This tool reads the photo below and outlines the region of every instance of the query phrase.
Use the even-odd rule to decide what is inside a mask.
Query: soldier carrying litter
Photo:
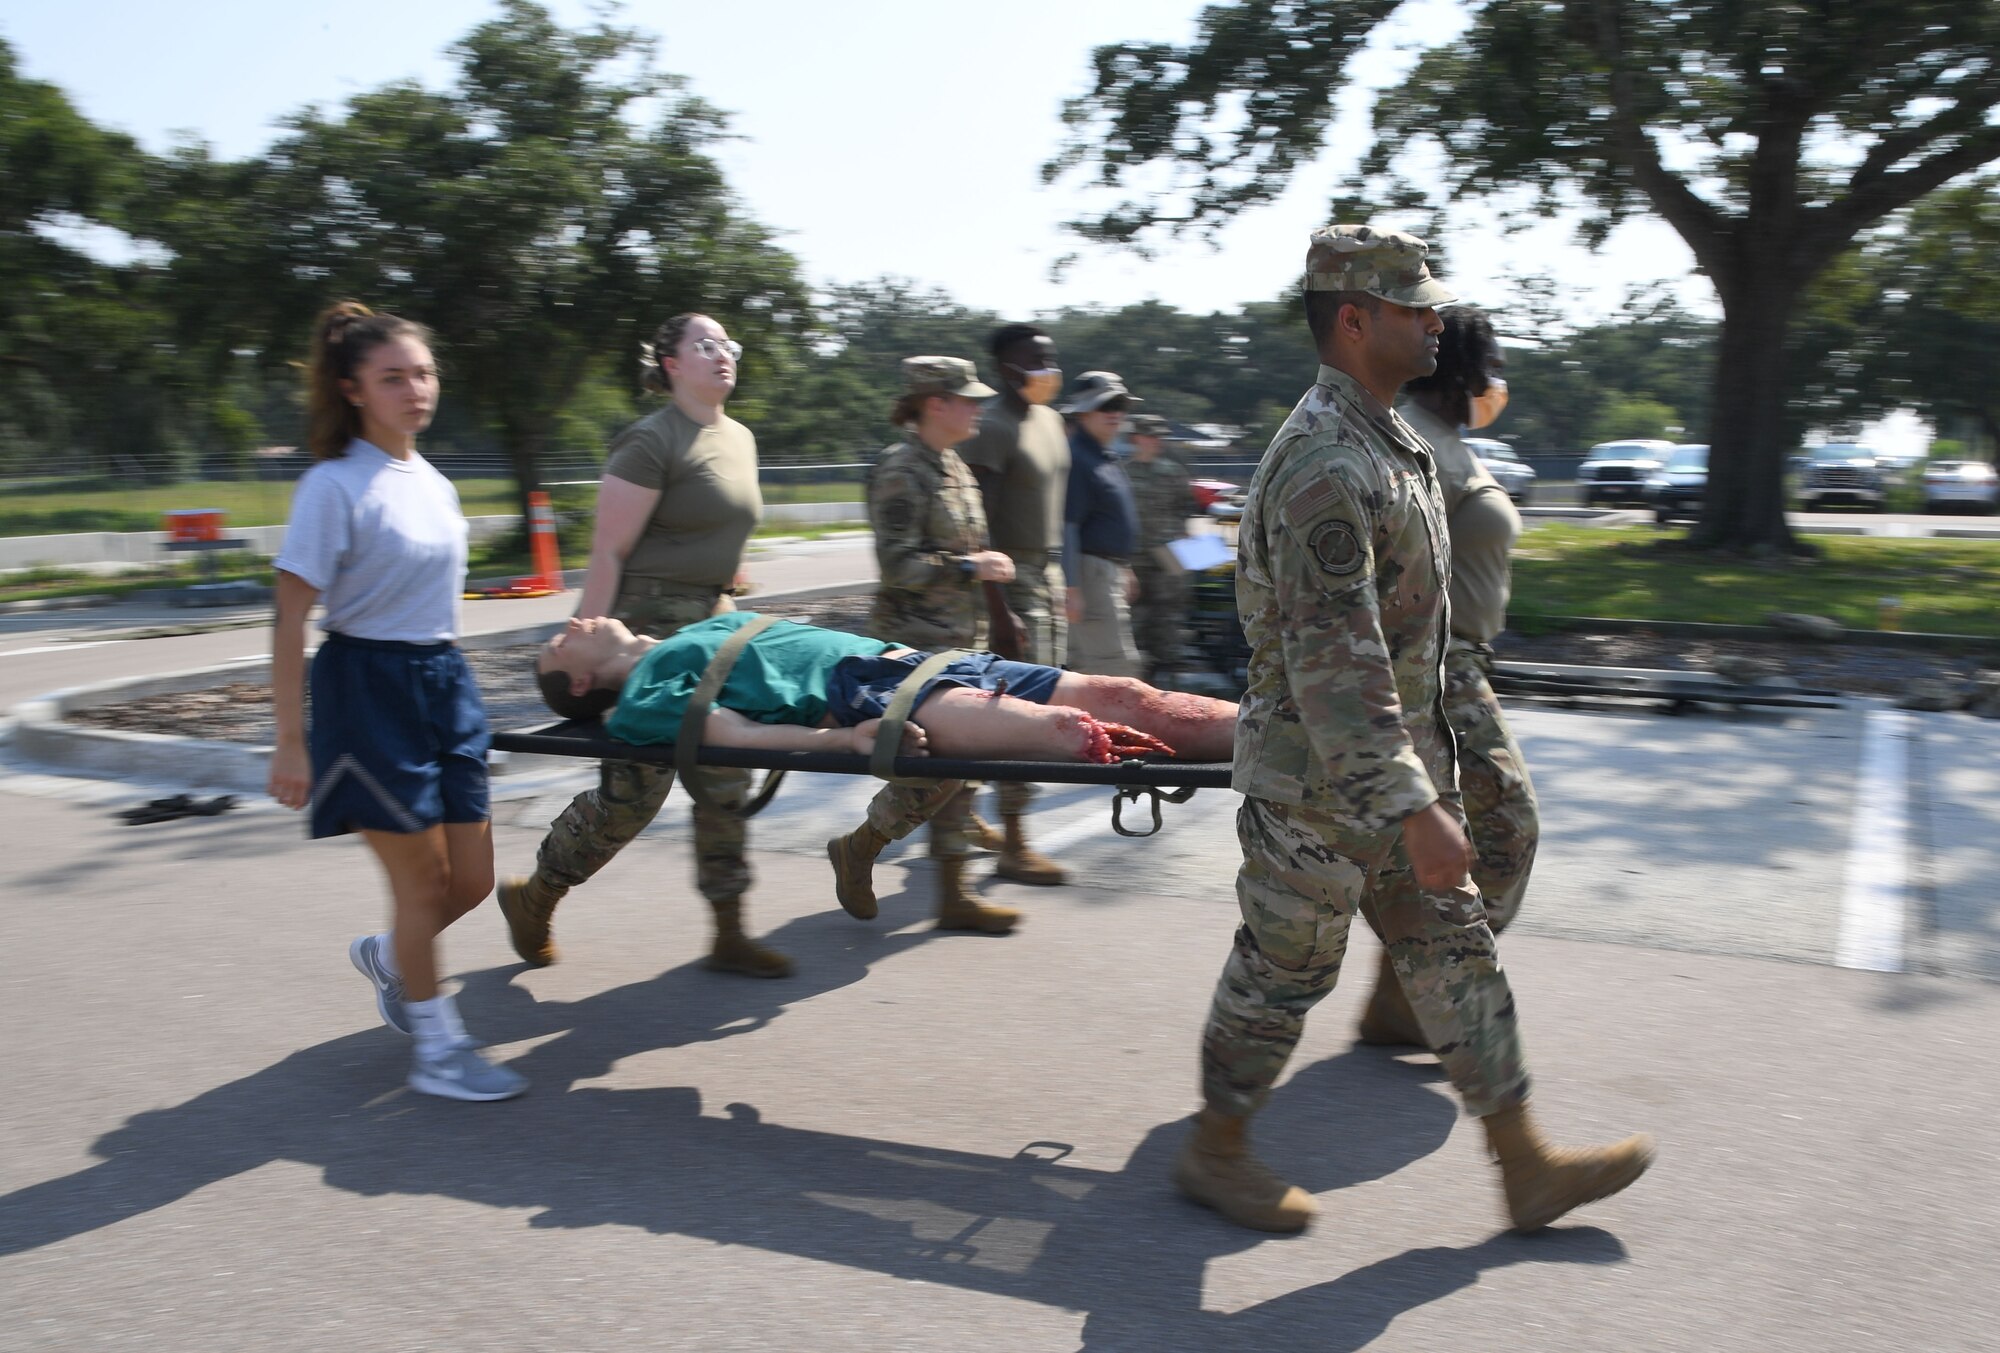
[[[982,400],[996,392],[978,380],[973,363],[948,356],[906,358],[902,365],[905,389],[890,415],[905,437],[882,455],[871,476],[868,501],[881,581],[869,621],[870,632],[923,650],[984,646],[983,584],[1012,582],[1016,573],[1010,556],[990,548],[980,487],[954,449],[978,430]],[[857,916],[875,913],[870,868],[882,848],[930,819],[940,928],[1006,934],[1021,920],[1018,909],[984,903],[963,886],[972,829],[972,801],[977,785],[948,780],[890,784],[876,794],[863,827],[828,842],[839,901]]]
[[[1295,1048],[1309,1010],[1335,986],[1355,911],[1371,912],[1419,1023],[1499,1163],[1509,1217],[1517,1230],[1533,1230],[1635,1181],[1653,1159],[1651,1141],[1639,1136],[1603,1149],[1550,1148],[1528,1116],[1528,1080],[1512,995],[1475,885],[1457,786],[1453,740],[1443,705],[1450,557],[1442,497],[1429,446],[1390,407],[1401,384],[1436,367],[1439,306],[1456,298],[1429,274],[1421,240],[1364,226],[1336,225],[1312,234],[1304,279],[1306,317],[1321,363],[1316,382],[1283,425],[1253,478],[1240,528],[1237,599],[1252,654],[1233,758],[1243,859],[1236,888],[1243,921],[1216,991],[1202,1046],[1204,1108],[1173,1172],[1180,1191],[1245,1226],[1272,1231],[1303,1230],[1318,1210],[1312,1196],[1272,1174],[1248,1149],[1247,1128]]]

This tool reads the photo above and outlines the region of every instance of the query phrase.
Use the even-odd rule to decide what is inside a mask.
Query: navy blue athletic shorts
[[[468,663],[455,643],[417,644],[326,635],[311,664],[308,745],[313,774],[309,835],[316,839],[366,829],[410,834],[443,823],[476,823],[490,818],[487,754],[490,738],[486,714]]]
[[[828,711],[837,722],[848,727],[882,716],[897,688],[929,654],[912,654],[898,657],[872,656],[849,656],[838,661],[828,679]],[[974,690],[995,691],[1004,680],[1006,695],[1041,704],[1048,704],[1062,671],[1055,667],[1007,660],[991,653],[977,653],[956,659],[924,684],[912,708],[916,709],[941,685],[963,686]]]

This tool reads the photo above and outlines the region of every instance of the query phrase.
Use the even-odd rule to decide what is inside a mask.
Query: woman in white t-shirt
[[[467,557],[468,527],[452,485],[414,449],[436,408],[440,384],[425,328],[345,301],[316,320],[308,369],[309,446],[316,462],[298,482],[278,570],[272,673],[276,734],[269,779],[271,795],[290,808],[309,808],[313,838],[360,832],[387,872],[392,901],[392,929],[353,940],[349,959],[372,982],[383,1021],[415,1040],[410,1086],[423,1092],[467,1101],[518,1096],[528,1084],[517,1072],[487,1062],[463,1029],[451,997],[438,991],[436,937],[491,892],[494,871],[486,761],[489,734],[479,693],[457,641]],[[316,601],[324,604],[323,641],[312,661],[310,729],[304,711],[304,640],[307,615]]]

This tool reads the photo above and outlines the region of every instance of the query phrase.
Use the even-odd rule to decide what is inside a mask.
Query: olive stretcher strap
[[[883,713],[870,760],[870,772],[879,778],[892,781],[899,779],[893,768],[901,748],[905,726],[923,686],[953,661],[970,654],[974,650],[953,647],[928,656],[899,684]]]
[[[750,801],[737,809],[718,803],[707,791],[696,769],[705,726],[713,705],[735,663],[753,638],[778,621],[779,617],[763,613],[740,627],[723,642],[710,660],[688,702],[675,739],[675,767],[684,790],[699,807],[746,818],[760,811],[771,799],[786,774],[781,768],[768,771],[762,786]]]

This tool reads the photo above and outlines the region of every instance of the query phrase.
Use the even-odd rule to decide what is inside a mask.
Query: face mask
[[[1482,394],[1470,398],[1470,408],[1467,426],[1472,430],[1484,429],[1496,421],[1508,404],[1508,388],[1503,378],[1491,377],[1489,381],[1488,389]]]
[[[1060,391],[1064,373],[1058,368],[1050,368],[1028,371],[1006,363],[1008,369],[1017,373],[1021,380],[1018,390],[1024,402],[1030,405],[1045,405],[1051,402]]]

